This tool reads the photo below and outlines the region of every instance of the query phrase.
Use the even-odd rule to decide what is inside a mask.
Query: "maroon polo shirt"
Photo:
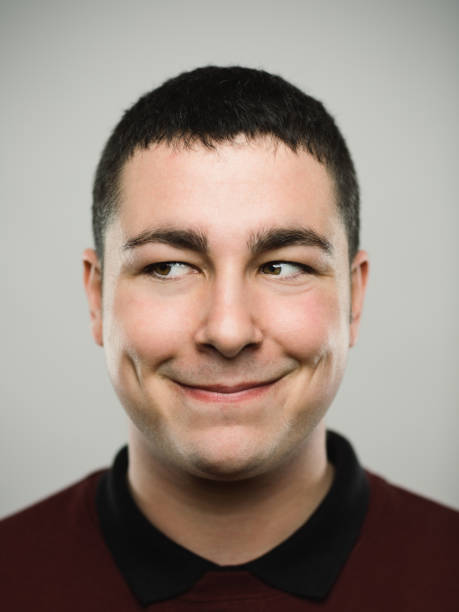
[[[459,610],[459,513],[397,487],[362,469],[350,444],[338,434],[328,432],[327,453],[335,468],[335,477],[330,491],[310,519],[288,539],[263,556],[249,563],[234,567],[218,566],[179,546],[155,528],[142,514],[131,497],[126,480],[128,453],[125,447],[118,453],[111,469],[94,473],[72,486],[0,522],[0,606],[7,611],[125,612],[145,610],[170,611],[281,611],[320,610],[337,612],[428,611],[450,612]]]

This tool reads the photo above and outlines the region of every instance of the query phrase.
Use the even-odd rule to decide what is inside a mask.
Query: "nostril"
[[[238,357],[242,354],[251,351],[255,350],[259,347],[258,343],[250,343],[233,349],[227,348],[217,347],[211,344],[201,346],[201,350],[213,353],[214,355],[216,354],[225,360],[230,360],[234,359]]]
[[[262,338],[261,334],[257,327],[251,323],[243,326],[226,325],[216,325],[214,321],[213,324],[209,324],[203,327],[197,337],[197,342],[202,348],[206,348],[218,353],[227,358],[234,358],[241,352],[246,349],[257,347],[261,342]]]

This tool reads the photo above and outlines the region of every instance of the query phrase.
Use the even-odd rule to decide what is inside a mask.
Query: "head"
[[[367,255],[358,249],[359,232],[358,189],[354,168],[343,137],[323,105],[278,77],[252,69],[206,67],[181,75],[141,98],[120,120],[102,153],[94,185],[93,224],[96,249],[85,251],[85,279],[96,343],[105,346],[109,375],[132,422],[132,439],[163,465],[202,477],[218,479],[244,478],[272,470],[302,452],[319,428],[339,386],[344,371],[348,349],[356,341],[367,274]]]
[[[116,214],[120,203],[120,172],[135,152],[146,149],[154,144],[181,145],[186,147],[198,143],[211,150],[220,144],[231,142],[242,136],[249,140],[265,136],[285,145],[294,152],[299,151],[307,152],[326,167],[336,190],[336,205],[346,231],[350,262],[359,248],[359,190],[355,169],[345,141],[333,119],[321,103],[278,76],[263,71],[241,67],[222,67],[208,66],[184,73],[167,81],[163,85],[141,97],[125,114],[114,130],[102,153],[94,181],[92,215],[95,246],[99,259],[103,262],[105,229]]]

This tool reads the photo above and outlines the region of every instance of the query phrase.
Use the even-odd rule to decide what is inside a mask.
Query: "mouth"
[[[213,385],[190,385],[174,381],[181,389],[188,396],[202,401],[218,403],[223,402],[229,403],[243,401],[261,396],[272,388],[280,378],[263,382],[245,382],[232,385],[215,384]]]

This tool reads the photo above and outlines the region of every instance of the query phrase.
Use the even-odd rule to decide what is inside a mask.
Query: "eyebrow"
[[[310,247],[317,247],[324,251],[327,255],[332,255],[333,249],[331,242],[311,228],[296,227],[290,228],[272,228],[258,232],[251,236],[248,242],[248,247],[254,256],[258,256],[265,252],[296,245]]]
[[[160,243],[169,245],[184,250],[189,250],[203,254],[207,254],[208,250],[208,243],[205,234],[199,231],[187,229],[159,228],[161,229],[148,230],[141,233],[135,237],[128,240],[123,246],[123,250],[128,250],[151,243]]]
[[[333,252],[333,246],[326,238],[310,228],[298,227],[289,227],[285,228],[271,228],[259,231],[251,235],[246,243],[253,256],[259,256],[266,252],[297,245],[311,247],[317,247],[330,256]],[[183,250],[189,250],[204,255],[208,255],[208,241],[204,232],[191,229],[159,228],[151,230],[147,230],[128,240],[123,245],[123,250],[128,250],[152,243],[162,243]]]

